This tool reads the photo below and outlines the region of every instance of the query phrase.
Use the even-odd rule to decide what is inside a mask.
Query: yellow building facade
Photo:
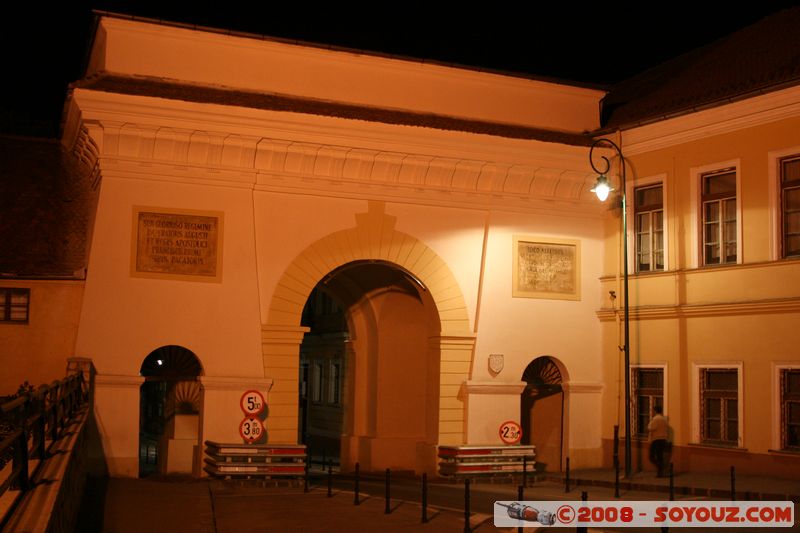
[[[635,467],[649,468],[646,450],[646,424],[653,405],[661,403],[674,431],[673,461],[677,470],[725,472],[734,465],[741,473],[798,476],[798,380],[800,365],[796,330],[800,313],[800,268],[797,245],[798,214],[796,158],[800,147],[800,90],[790,88],[620,131],[609,137],[619,144],[627,160],[628,262],[630,270],[630,307],[631,413]],[[609,388],[616,391],[617,401],[607,401],[604,413],[604,440],[610,449],[613,425],[623,425],[621,337],[623,315],[621,294],[620,209],[607,219],[606,273],[601,279],[603,306],[598,314],[604,330],[604,372]]]

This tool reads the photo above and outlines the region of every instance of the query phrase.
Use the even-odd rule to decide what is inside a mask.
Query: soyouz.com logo
[[[539,527],[543,526],[560,527],[592,526],[599,527],[794,527],[794,504],[790,501],[769,501],[747,502],[721,501],[686,501],[678,502],[640,501],[496,501],[494,507],[494,526],[499,527]]]

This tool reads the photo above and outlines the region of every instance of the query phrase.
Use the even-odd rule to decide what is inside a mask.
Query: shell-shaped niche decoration
[[[200,405],[200,383],[197,381],[179,381],[174,384],[170,393],[171,397],[171,403],[174,410],[174,414],[195,414],[199,413]]]

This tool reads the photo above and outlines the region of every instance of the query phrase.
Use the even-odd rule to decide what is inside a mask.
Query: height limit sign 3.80
[[[265,442],[266,440],[266,433],[263,422],[266,416],[266,403],[262,394],[256,390],[248,390],[242,396],[240,402],[240,406],[246,417],[241,421],[239,428],[240,435],[245,443],[251,444]]]

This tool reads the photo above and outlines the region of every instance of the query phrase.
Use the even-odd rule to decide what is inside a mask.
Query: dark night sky
[[[349,8],[347,4],[327,3],[321,8],[304,3],[288,9],[283,2],[244,2],[230,1],[199,8],[200,3],[180,8],[164,1],[152,6],[142,2],[98,1],[92,3],[64,1],[54,8],[34,2],[3,9],[0,36],[5,62],[0,109],[1,132],[55,137],[68,82],[80,78],[92,22],[91,8],[146,17],[411,57],[590,84],[612,84],[754,22],[793,3],[760,1],[737,10],[725,4],[726,10],[676,4],[640,2],[638,7],[609,2],[588,7],[573,3],[499,2],[469,9],[462,4],[408,2],[364,4],[361,9]]]

